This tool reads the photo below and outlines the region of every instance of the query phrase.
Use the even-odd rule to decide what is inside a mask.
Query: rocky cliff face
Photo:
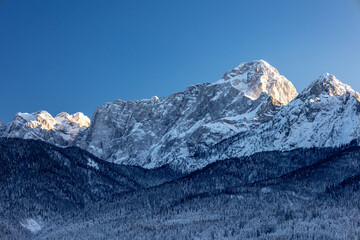
[[[64,112],[57,115],[53,118],[47,111],[40,111],[33,113],[17,113],[14,118],[13,121],[3,128],[2,137],[9,138],[36,139],[45,141],[58,146],[67,146],[71,145],[79,133],[85,130],[90,124],[90,119],[82,113],[76,113],[72,115]],[[1,132],[1,124],[0,126],[0,134]]]
[[[296,90],[290,81],[279,74],[277,70],[263,60],[247,63],[243,63],[227,73],[217,82],[212,84],[206,83],[188,87],[185,91],[165,97],[138,101],[127,101],[117,100],[112,103],[107,103],[99,107],[94,114],[91,125],[81,137],[76,140],[77,144],[103,159],[118,163],[142,166],[148,168],[153,168],[168,164],[185,171],[189,171],[204,166],[208,163],[207,159],[198,159],[194,161],[187,161],[217,143],[240,132],[251,130],[272,119],[274,113],[278,111],[279,107],[290,102],[297,94]]]

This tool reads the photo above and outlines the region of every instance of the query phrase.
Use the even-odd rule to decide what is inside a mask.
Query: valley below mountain
[[[353,239],[359,236],[360,214],[359,205],[360,149],[354,140],[351,145],[336,148],[318,148],[263,152],[246,157],[229,159],[218,161],[188,175],[175,174],[170,168],[151,170],[105,162],[78,148],[60,148],[38,141],[14,139],[7,139],[0,142],[1,163],[2,167],[0,190],[1,194],[0,235],[13,239],[176,239],[206,238],[213,239]]]

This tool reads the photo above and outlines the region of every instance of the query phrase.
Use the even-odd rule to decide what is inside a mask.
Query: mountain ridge
[[[284,77],[273,67],[262,59],[247,63],[242,63],[226,73],[219,81],[212,83],[204,83],[190,86],[183,91],[164,97],[130,101],[116,100],[98,107],[94,113],[90,124],[84,127],[75,119],[67,132],[60,128],[49,136],[47,128],[52,124],[25,122],[29,125],[33,124],[35,128],[28,133],[21,124],[16,124],[15,133],[11,133],[10,123],[2,137],[16,137],[16,131],[24,131],[22,138],[31,138],[40,139],[61,146],[78,146],[107,161],[150,168],[156,168],[167,164],[178,170],[189,172],[203,167],[217,159],[246,156],[260,151],[287,150],[304,147],[333,147],[348,143],[360,135],[360,117],[360,95],[349,86],[340,82],[335,76],[327,73],[320,76],[299,94],[291,82]],[[60,113],[54,119],[70,116]],[[74,135],[65,139],[70,132]]]

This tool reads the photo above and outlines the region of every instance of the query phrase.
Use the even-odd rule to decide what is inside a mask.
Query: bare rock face
[[[67,146],[71,145],[79,133],[85,130],[90,124],[90,119],[82,113],[78,113],[71,115],[67,113],[61,113],[53,118],[46,110],[33,113],[17,113],[12,122],[8,124],[1,137],[10,138],[36,139],[45,141],[58,146]]]
[[[159,167],[168,164],[183,171],[190,171],[204,166],[209,163],[209,159],[199,157],[211,147],[227,138],[242,132],[258,128],[258,126],[271,120],[281,106],[288,103],[298,95],[293,85],[274,68],[263,60],[247,63],[243,63],[227,73],[217,82],[212,84],[206,83],[188,87],[185,91],[165,97],[153,97],[152,99],[136,101],[127,101],[117,100],[112,103],[107,103],[97,108],[96,112],[94,113],[91,126],[75,141],[77,145],[108,161],[151,168]]]

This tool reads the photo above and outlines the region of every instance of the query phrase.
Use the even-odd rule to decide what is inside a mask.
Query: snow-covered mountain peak
[[[279,74],[278,70],[270,65],[270,64],[263,60],[257,60],[257,61],[241,63],[238,66],[224,74],[223,78],[214,84],[222,84],[230,82],[233,87],[240,91],[244,93],[245,96],[253,100],[258,99],[262,93],[268,94],[273,100],[276,105],[285,105],[295,98],[298,94],[295,88],[292,83],[283,76]]]
[[[304,90],[301,94],[302,96],[307,97],[312,96],[319,97],[320,95],[339,96],[348,94],[354,97],[360,102],[360,94],[354,90],[348,85],[343,83],[339,80],[333,75],[328,73],[326,73],[320,76],[320,77],[310,84],[310,86]]]
[[[24,123],[26,127],[33,128],[38,128],[38,127],[42,129],[49,130],[53,129],[56,123],[55,119],[46,111],[42,110],[34,113],[17,113],[14,118],[13,122]]]
[[[82,113],[79,112],[72,115],[65,112],[60,113],[53,118],[51,114],[46,111],[42,110],[37,112],[31,113],[22,113],[20,112],[16,114],[11,124],[17,124],[24,125],[29,128],[40,128],[46,130],[52,130],[60,128],[65,124],[69,124],[73,127],[90,127],[90,119]]]
[[[32,139],[39,139],[60,146],[67,146],[74,141],[78,134],[90,126],[90,119],[82,113],[76,113],[72,115],[64,112],[59,114],[54,118],[49,112],[41,110],[33,113],[17,113],[14,118],[13,121],[6,126],[6,130],[2,131],[2,137]]]

